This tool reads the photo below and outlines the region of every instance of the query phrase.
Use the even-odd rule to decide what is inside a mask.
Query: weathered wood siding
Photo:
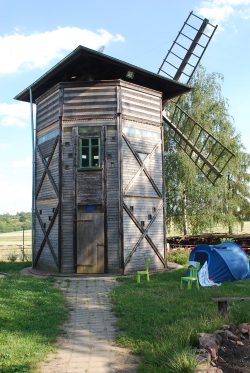
[[[163,187],[162,140],[161,113],[161,93],[147,90],[142,87],[121,83],[122,132],[122,158],[123,202],[125,205],[123,212],[123,243],[124,251],[125,273],[132,272],[136,270],[145,268],[145,261],[146,257],[150,257],[150,265],[151,269],[158,270],[164,268],[164,242]],[[142,234],[146,229],[146,234],[142,239]],[[126,210],[127,207],[130,211],[131,217]],[[142,227],[141,231],[138,226]]]
[[[56,216],[49,233],[48,238],[51,247],[49,247],[47,240],[41,251],[41,246],[47,231],[50,225],[54,215],[58,207],[59,199],[58,193],[59,189],[59,130],[58,126],[49,127],[42,131],[37,132],[36,165],[35,181],[36,191],[36,213],[35,236],[35,240],[34,257],[37,261],[36,268],[41,269],[46,269],[54,271],[58,271],[59,262],[58,241],[58,229],[59,231],[58,215]],[[45,165],[49,164],[47,172]]]
[[[121,81],[121,98],[122,114],[123,118],[130,119],[142,122],[151,123],[159,126],[162,120],[161,106],[161,96],[158,92],[150,90],[134,84],[128,83]]]
[[[116,113],[117,102],[116,97],[116,87],[114,84],[106,82],[100,83],[92,82],[94,83],[86,83],[86,86],[73,86],[69,87],[65,86],[64,90],[63,105],[63,114],[64,118],[70,117],[78,119],[88,118],[92,118],[96,119],[101,118],[108,118],[113,117]]]
[[[106,136],[106,209],[107,231],[106,236],[107,240],[106,244],[107,256],[107,271],[113,273],[118,273],[121,269],[121,244],[119,226],[119,222],[120,218],[119,213],[119,202],[120,196],[119,185],[118,140],[118,135],[117,126],[112,125],[107,127]]]
[[[75,175],[76,171],[75,167],[76,145],[76,132],[74,128],[70,127],[65,127],[63,124],[62,133],[62,203],[61,226],[62,268],[62,272],[67,273],[74,272],[74,254],[73,250],[74,246],[74,222],[76,218],[75,215]]]
[[[37,129],[38,131],[52,124],[53,122],[58,121],[60,105],[59,98],[59,90],[58,88],[54,90],[52,90],[52,92],[42,96],[38,99],[36,103],[37,105],[37,117],[36,121]]]

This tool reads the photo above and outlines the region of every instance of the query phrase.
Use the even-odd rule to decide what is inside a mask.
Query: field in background
[[[26,260],[31,258],[31,230],[26,230],[23,237],[23,231],[10,232],[6,233],[0,233],[0,260],[4,261],[8,260],[13,261],[20,261],[24,259]]]

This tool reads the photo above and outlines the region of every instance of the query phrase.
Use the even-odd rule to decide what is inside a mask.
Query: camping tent
[[[249,262],[247,256],[241,247],[233,242],[224,242],[214,246],[206,244],[199,244],[191,251],[190,255],[189,260],[199,262],[201,267],[206,261],[208,266],[209,279],[217,283],[228,281],[232,281],[244,279],[248,277],[249,271]]]

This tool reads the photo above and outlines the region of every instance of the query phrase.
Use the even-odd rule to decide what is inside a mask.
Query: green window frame
[[[83,137],[85,138],[80,138],[80,168],[100,168],[100,138],[98,137]]]

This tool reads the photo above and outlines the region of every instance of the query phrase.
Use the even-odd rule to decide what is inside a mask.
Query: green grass
[[[27,262],[29,261],[14,263],[16,262],[1,262],[0,260],[0,272],[9,273],[17,273],[20,271],[24,268],[29,267],[31,266],[31,262]]]
[[[221,287],[203,288],[199,290],[194,289],[190,291],[180,289],[180,277],[184,275],[185,269],[177,271],[152,275],[149,284],[145,281],[137,285],[134,280],[127,278],[121,280],[121,285],[113,290],[112,297],[115,311],[118,317],[118,324],[120,331],[118,343],[129,348],[135,353],[141,355],[141,361],[138,372],[149,373],[192,373],[196,365],[195,352],[197,344],[197,333],[214,331],[226,323],[250,322],[250,302],[236,302],[227,318],[223,318],[218,314],[216,304],[212,301],[212,297],[225,296],[249,296],[250,288],[250,281],[242,281],[231,283],[225,283]]]
[[[59,290],[54,288],[52,279],[39,279],[27,276],[21,276],[16,272],[28,263],[0,263],[0,271],[5,272],[10,272],[11,275],[0,279],[0,373],[24,373],[33,371],[38,363],[43,360],[44,356],[53,349],[52,343],[60,332],[60,326],[65,318],[66,312],[63,295]]]

